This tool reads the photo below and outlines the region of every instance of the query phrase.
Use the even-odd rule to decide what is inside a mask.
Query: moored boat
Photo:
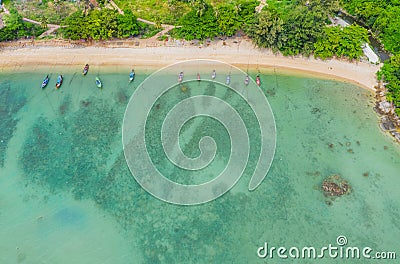
[[[230,84],[230,80],[231,78],[230,73],[226,78],[226,85],[229,85]]]
[[[89,64],[86,64],[83,70],[82,74],[85,76],[88,72],[89,68]]]
[[[61,75],[59,75],[57,79],[56,85],[56,89],[59,89],[62,84],[63,80],[63,76]]]
[[[180,84],[183,80],[184,75],[183,72],[180,72],[178,76],[178,81]]]
[[[216,77],[216,72],[214,69],[211,76],[211,77],[213,81]]]
[[[132,72],[131,70],[129,77],[129,82],[132,82],[134,80],[135,74],[134,70],[132,68]]]
[[[259,87],[261,84],[261,83],[259,75],[257,75],[256,78],[256,83]]]
[[[250,80],[248,75],[247,75],[244,82],[246,86],[249,84]]]
[[[49,78],[47,74],[46,76],[42,83],[41,88],[44,89],[47,85],[49,81]]]
[[[96,76],[96,80],[95,83],[96,81],[96,85],[98,88],[102,88],[102,84],[101,80],[97,77]]]

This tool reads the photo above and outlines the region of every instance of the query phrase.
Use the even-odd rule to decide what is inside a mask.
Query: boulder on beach
[[[390,103],[386,101],[383,101],[378,104],[378,108],[384,113],[386,114],[391,112],[392,111],[392,107]]]

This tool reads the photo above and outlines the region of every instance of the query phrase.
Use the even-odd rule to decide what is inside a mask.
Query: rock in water
[[[351,193],[351,187],[346,180],[345,180],[338,175],[331,175],[324,180],[322,184],[322,191],[323,189],[325,195],[328,196],[340,196]]]

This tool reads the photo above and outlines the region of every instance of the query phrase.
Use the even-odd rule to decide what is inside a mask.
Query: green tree
[[[3,16],[4,22],[9,31],[14,32],[15,32],[16,35],[20,35],[20,31],[24,31],[24,27],[22,17],[15,9],[11,9],[9,15],[5,15]]]
[[[320,38],[323,33],[326,18],[323,12],[321,12],[320,7],[315,7],[314,9],[310,9],[304,6],[298,6],[293,10],[292,10],[288,19],[284,24],[284,29],[282,33],[282,40],[285,44],[280,48],[281,52],[285,55],[295,55],[300,54],[309,55],[313,52],[314,48],[314,43]]]
[[[276,51],[282,48],[284,44],[282,37],[282,33],[284,29],[284,22],[278,15],[275,11],[264,10],[257,15],[256,21],[253,25],[250,30],[250,35],[255,43],[260,47],[264,47],[271,48]]]
[[[355,24],[344,28],[339,26],[333,27],[328,27],[324,29],[324,34],[320,38],[314,45],[315,50],[314,55],[323,59],[329,58],[334,56],[339,57],[346,57],[350,59],[359,59],[363,55],[362,46],[364,43],[368,43],[368,31],[362,27]]]
[[[201,40],[218,35],[218,28],[217,21],[215,15],[214,9],[210,5],[206,5],[205,9],[202,13],[198,12],[198,9],[193,9],[180,20],[181,28],[175,28],[174,33],[176,37],[188,40],[198,39]]]
[[[48,25],[48,19],[44,16],[42,16],[41,20],[40,23],[41,21],[41,26],[43,29],[47,29],[48,28],[47,23]]]
[[[64,37],[72,40],[87,39],[88,37],[88,30],[86,27],[87,21],[86,17],[83,12],[77,11],[69,16],[64,22],[65,27],[60,30],[64,33]]]
[[[219,33],[223,35],[230,36],[232,36],[238,30],[241,25],[241,23],[239,20],[239,11],[234,5],[230,3],[226,4],[225,3],[217,6],[215,13],[216,15],[216,20],[218,28]]]
[[[396,114],[400,116],[400,54],[395,54],[397,55],[392,56],[389,61],[385,63],[381,70],[379,74],[379,75],[384,77],[384,81],[388,83],[386,87],[388,91],[387,95],[387,99],[391,101],[396,107]]]
[[[41,34],[44,30],[38,26],[31,23],[27,23],[23,22],[22,17],[15,9],[11,9],[9,15],[4,14],[3,17],[5,23],[5,27],[0,30],[0,41],[8,40],[12,40],[28,36],[37,36]]]
[[[241,0],[234,2],[234,6],[235,10],[238,14],[238,19],[240,22],[240,28],[247,32],[250,29],[254,22],[256,17],[255,8],[259,5],[259,1],[253,0]]]
[[[134,16],[131,10],[127,9],[128,10],[124,10],[124,15],[119,14],[117,18],[118,22],[118,34],[117,34],[119,38],[123,38],[131,36],[136,35],[139,33],[139,27],[138,25],[136,16]]]
[[[194,9],[197,15],[197,16],[201,17],[207,8],[208,6],[205,0],[190,0],[190,3],[193,8],[193,11]]]

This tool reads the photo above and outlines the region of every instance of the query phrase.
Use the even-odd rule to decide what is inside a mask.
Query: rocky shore
[[[400,118],[396,115],[394,105],[387,101],[386,96],[386,88],[380,83],[376,88],[376,105],[374,109],[381,117],[380,127],[384,131],[389,133],[400,143]]]

